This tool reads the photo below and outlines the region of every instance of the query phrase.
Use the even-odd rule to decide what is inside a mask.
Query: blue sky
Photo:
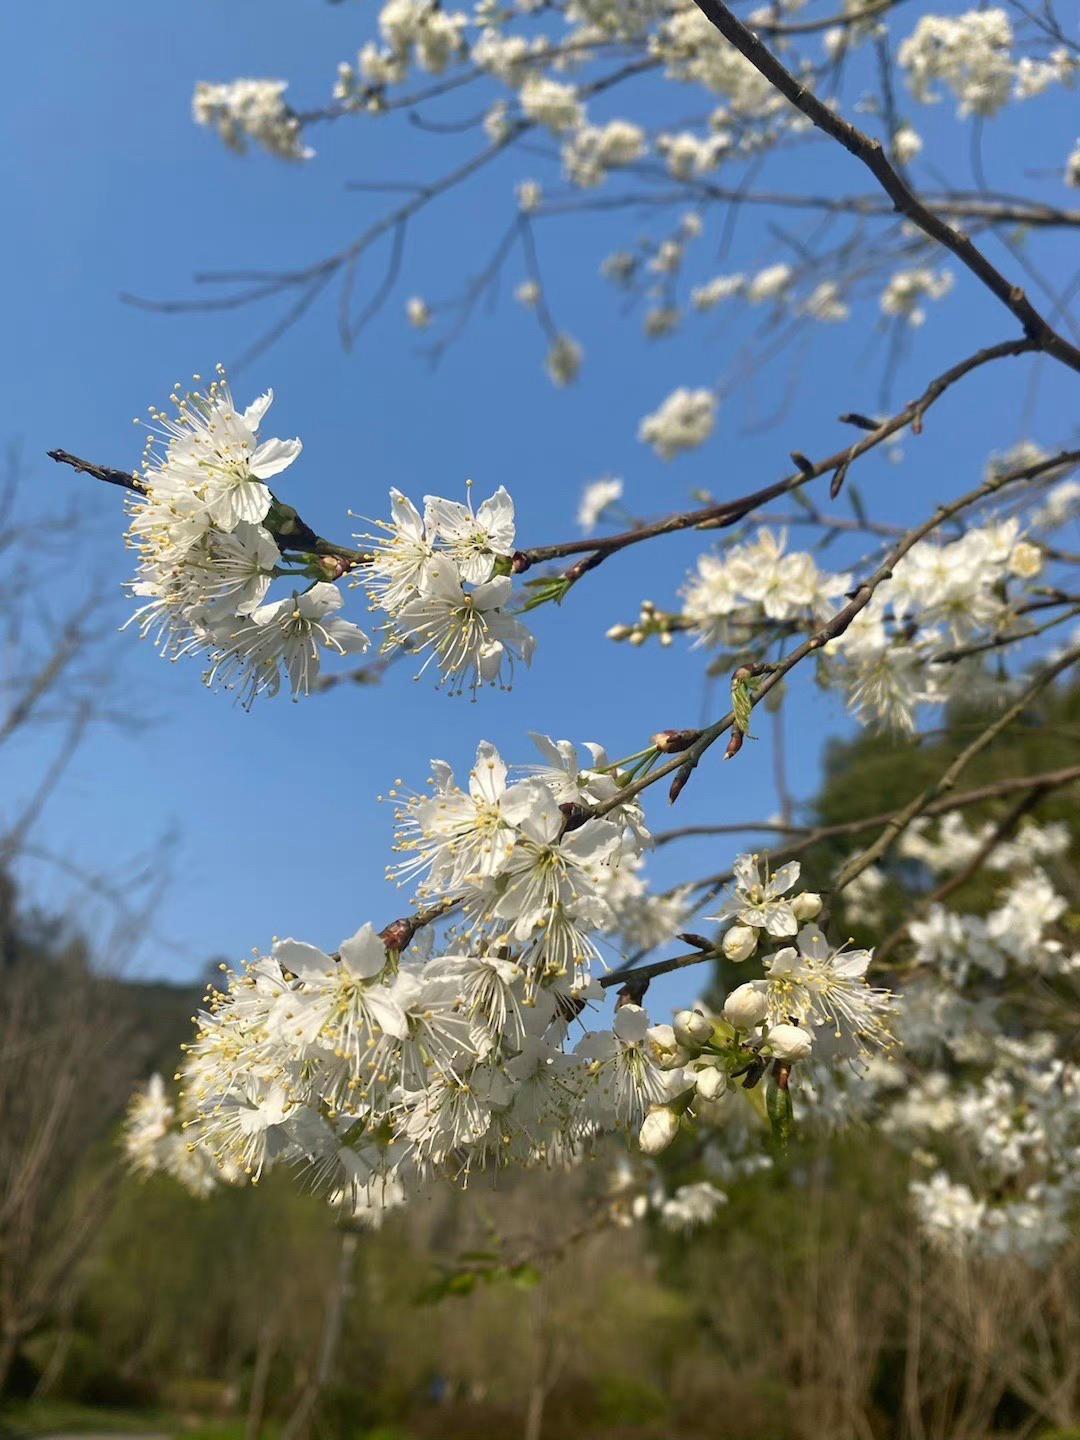
[[[0,234],[6,290],[0,439],[21,441],[35,501],[79,499],[95,529],[79,574],[54,576],[58,604],[95,572],[117,589],[129,572],[119,497],[43,460],[53,445],[123,468],[137,463],[141,444],[130,418],[165,400],[173,381],[238,358],[276,316],[266,309],[164,316],[119,303],[120,292],[170,298],[192,294],[196,271],[309,263],[349,241],[387,202],[346,188],[350,180],[429,179],[475,146],[476,139],[427,135],[396,120],[351,119],[311,131],[319,158],[304,167],[231,154],[188,119],[194,81],[249,75],[287,76],[298,108],[324,104],[339,60],[352,57],[374,27],[372,7],[310,0],[190,0],[183,8],[121,0],[39,0],[0,17],[5,143],[0,160],[8,220]],[[298,706],[279,699],[247,713],[201,687],[196,664],[166,666],[128,631],[115,650],[125,702],[154,721],[136,734],[103,729],[88,743],[40,825],[37,840],[77,862],[118,870],[167,826],[181,837],[174,874],[139,958],[140,974],[189,978],[214,955],[238,956],[290,932],[330,947],[368,917],[382,924],[405,907],[381,878],[389,855],[391,812],[373,800],[399,776],[419,785],[434,754],[466,771],[478,738],[492,738],[510,759],[530,760],[529,729],[603,742],[615,754],[635,751],[656,728],[697,723],[724,701],[706,696],[700,654],[679,646],[632,651],[604,640],[608,625],[634,616],[642,596],[668,603],[706,536],[664,540],[616,558],[581,585],[566,606],[537,615],[538,657],[509,695],[485,693],[475,705],[436,694],[399,665],[379,689],[342,688]],[[448,197],[410,234],[403,280],[385,312],[347,355],[338,343],[333,293],[233,381],[239,399],[272,385],[278,396],[266,433],[303,436],[305,450],[281,491],[323,533],[347,538],[346,509],[382,515],[387,487],[457,496],[471,476],[481,497],[503,482],[516,498],[522,544],[569,539],[581,484],[606,472],[624,476],[629,507],[645,515],[683,506],[695,486],[732,496],[782,476],[790,449],[826,454],[847,439],[838,412],[876,408],[886,343],[873,318],[825,330],[723,406],[714,439],[700,452],[665,465],[635,440],[637,422],[677,384],[710,384],[726,375],[748,328],[708,319],[651,348],[596,273],[604,254],[658,228],[637,213],[548,222],[539,231],[544,277],[558,320],[587,347],[580,384],[558,392],[542,376],[542,338],[508,293],[525,272],[515,255],[495,312],[482,313],[434,371],[402,316],[407,295],[449,296],[483,264],[510,217],[514,180],[551,171],[546,160],[501,160],[470,189]],[[1050,444],[1066,436],[1070,377],[1046,372],[1025,415],[1029,361],[1000,366],[940,405],[899,466],[873,456],[858,467],[859,488],[879,517],[901,522],[978,477],[984,456],[1029,435]],[[1059,172],[1076,135],[1075,94],[1022,106],[987,128],[988,183],[1067,203]],[[901,402],[956,357],[1014,333],[1008,316],[959,272],[956,289],[910,346],[893,393]],[[730,765],[711,755],[678,805],[680,823],[769,815],[776,807],[766,721],[761,738]],[[824,741],[846,726],[837,702],[801,684],[789,719],[791,784],[800,798],[813,795]],[[762,181],[842,194],[868,191],[855,163],[818,146],[777,162]],[[942,107],[908,107],[938,171],[969,187],[968,132]],[[761,213],[743,214],[723,270],[755,268],[790,254]],[[57,738],[42,732],[3,754],[3,814],[12,813]],[[666,849],[652,869],[666,883],[726,866],[728,844]],[[1041,268],[1068,277],[1077,264],[1074,240],[1057,235],[1037,241]],[[53,871],[26,871],[31,892],[51,906],[70,901]],[[710,214],[694,262],[706,279],[722,221]],[[669,113],[672,101],[642,86],[636,114]],[[799,381],[777,426],[761,429],[794,372]],[[690,978],[662,986],[658,1001],[693,993]],[[381,256],[358,274],[358,289],[379,283]],[[670,822],[663,798],[654,795],[655,828]],[[440,113],[458,117],[478,108],[474,97]],[[1016,263],[991,240],[990,253],[1011,272]],[[804,233],[811,222],[789,214],[784,226]]]

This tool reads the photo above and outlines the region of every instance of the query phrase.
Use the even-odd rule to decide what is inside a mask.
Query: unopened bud
[[[721,948],[726,959],[735,963],[744,961],[754,954],[758,943],[758,932],[754,926],[736,925],[728,929],[723,938]]]
[[[387,949],[400,952],[409,944],[416,930],[414,922],[408,918],[400,918],[387,925],[380,933],[380,938]]]
[[[739,986],[729,994],[724,1003],[723,1018],[737,1030],[750,1030],[760,1023],[765,1017],[767,1010],[767,1000],[762,988],[755,981]]]
[[[345,575],[351,568],[351,563],[339,556],[328,554],[312,555],[308,568],[309,574],[322,580],[333,582]]]
[[[802,892],[792,898],[791,908],[796,918],[800,923],[812,920],[819,915],[823,907],[821,896],[815,892]]]
[[[1035,578],[1043,568],[1044,558],[1042,549],[1028,541],[1020,541],[1013,548],[1008,561],[1008,568],[1013,575],[1026,579]]]
[[[716,1066],[709,1066],[698,1071],[696,1077],[696,1087],[698,1096],[705,1101],[712,1101],[718,1099],[726,1092],[729,1082],[727,1073]]]
[[[651,1109],[646,1116],[639,1132],[639,1145],[642,1152],[647,1155],[656,1155],[661,1153],[671,1145],[677,1136],[680,1124],[679,1116],[669,1107],[661,1106]]]
[[[813,1045],[813,1037],[808,1031],[799,1026],[788,1024],[780,1024],[770,1029],[767,1036],[767,1048],[773,1057],[780,1060],[792,1062],[806,1059],[810,1055]]]
[[[674,1035],[677,1042],[688,1049],[698,1049],[712,1038],[714,1023],[698,1010],[683,1009],[677,1012],[673,1018]]]
[[[679,753],[689,748],[696,742],[701,733],[698,729],[671,729],[661,731],[652,736],[651,744],[661,753],[670,754]]]
[[[611,627],[606,633],[606,638],[615,641],[623,641],[630,637],[633,632],[631,627],[622,622]]]

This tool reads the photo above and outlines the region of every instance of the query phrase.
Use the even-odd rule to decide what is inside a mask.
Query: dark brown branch
[[[1012,284],[963,233],[953,228],[919,199],[889,161],[881,145],[831,109],[805,87],[733,12],[720,0],[694,0],[700,10],[718,30],[791,104],[868,168],[898,210],[926,234],[954,254],[1018,320],[1026,336],[1035,343],[1038,349],[1080,373],[1080,350],[1058,333],[1031,303],[1022,288]]]
[[[977,351],[933,379],[921,396],[888,419],[878,423],[857,441],[817,462],[808,462],[778,482],[744,496],[688,511],[679,512],[613,535],[525,549],[515,554],[513,568],[519,574],[544,561],[576,555],[587,556],[566,571],[566,578],[575,581],[618,551],[659,536],[697,528],[725,528],[735,525],[759,507],[816,479],[846,469],[857,459],[909,424],[919,429],[924,414],[946,390],[973,371],[997,360],[1034,352],[1039,348],[1034,340],[1011,340]]]
[[[727,204],[810,210],[872,218],[895,217],[895,207],[878,196],[829,196],[746,189],[720,185],[696,175],[680,188],[665,192],[638,192],[548,200],[536,211],[536,218],[548,218],[564,214],[683,205],[695,195]],[[928,191],[925,198],[942,215],[989,224],[1014,224],[1042,228],[1080,228],[1080,211],[1007,195],[998,196]]]
[[[47,452],[49,458],[58,463],[67,464],[79,472],[87,474],[99,480],[143,495],[147,493],[145,484],[133,473],[98,465],[75,456],[62,449],[54,449]]]
[[[343,546],[326,539],[310,528],[293,508],[275,499],[271,511],[264,523],[284,551],[314,554],[340,560],[345,570],[367,563],[369,557],[363,552]],[[149,494],[149,487],[134,474],[98,465],[75,456],[62,449],[47,451],[49,458],[102,481],[118,486],[144,497]]]
[[[618,969],[600,978],[599,983],[604,988],[625,984],[629,980],[635,981],[640,985],[664,974],[715,959],[715,953],[707,951],[694,951],[687,954],[631,968]]]

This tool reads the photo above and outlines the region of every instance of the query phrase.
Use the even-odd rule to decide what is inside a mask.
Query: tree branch
[[[845,606],[778,664],[757,669],[764,677],[758,685],[751,702],[754,707],[801,661],[841,636],[870,601],[878,587],[892,576],[895,565],[916,543],[954,515],[992,495],[1007,485],[1033,479],[1065,463],[1080,463],[1080,449],[1061,453],[1032,465],[995,476],[948,505],[939,507],[927,520],[910,530],[889,553],[875,572],[858,586]],[[659,780],[678,772],[672,786],[671,800],[676,798],[702,757],[715,741],[735,725],[735,715],[730,713],[700,732],[692,744],[669,761],[622,788],[616,796],[595,808],[593,814],[602,815],[631,798]]]
[[[877,839],[843,866],[832,888],[833,893],[839,893],[889,849],[917,817],[925,812],[929,804],[952,789],[963,770],[1027,709],[1028,705],[1060,675],[1080,659],[1080,646],[1072,648],[1036,676],[1017,700],[963,750],[936,781],[926,787],[888,822]]]
[[[759,39],[732,12],[722,0],[694,0],[700,10],[720,32],[791,104],[868,168],[900,213],[956,256],[1019,321],[1025,334],[1039,349],[1075,371],[1080,372],[1080,350],[1059,334],[1030,302],[1022,288],[1011,283],[963,233],[953,228],[920,200],[889,161],[881,145],[831,109],[803,85]]]
[[[919,433],[924,413],[954,384],[987,363],[1036,351],[1039,347],[1031,338],[1004,342],[984,348],[947,369],[929,383],[920,397],[863,435],[858,441],[817,462],[808,462],[780,481],[744,496],[688,511],[678,512],[614,535],[528,548],[514,554],[513,573],[522,574],[539,562],[576,555],[588,557],[569,568],[564,577],[572,583],[599,565],[611,555],[643,541],[689,529],[732,527],[759,507],[827,474],[843,476],[854,461],[909,424]]]

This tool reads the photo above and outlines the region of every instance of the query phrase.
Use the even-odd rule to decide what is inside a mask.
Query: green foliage
[[[672,1399],[655,1385],[630,1374],[617,1374],[602,1377],[597,1384],[595,1394],[595,1413],[597,1421],[605,1425],[628,1424],[641,1425],[670,1415]]]
[[[473,1293],[477,1287],[507,1284],[520,1290],[530,1290],[540,1282],[541,1274],[535,1265],[525,1262],[511,1264],[503,1263],[494,1252],[476,1251],[462,1255],[458,1263],[440,1267],[440,1274],[420,1288],[416,1297],[417,1303],[423,1305],[436,1304],[449,1297],[462,1297]]]
[[[520,608],[520,613],[527,613],[549,603],[561,604],[572,587],[573,581],[562,575],[547,575],[523,582],[525,588],[529,593],[528,598]]]
[[[5,1425],[11,1432],[24,1436],[43,1436],[59,1434],[171,1435],[181,1427],[175,1417],[156,1410],[112,1406],[93,1406],[62,1399],[36,1399],[6,1402],[0,1415],[0,1433],[4,1433]]]

